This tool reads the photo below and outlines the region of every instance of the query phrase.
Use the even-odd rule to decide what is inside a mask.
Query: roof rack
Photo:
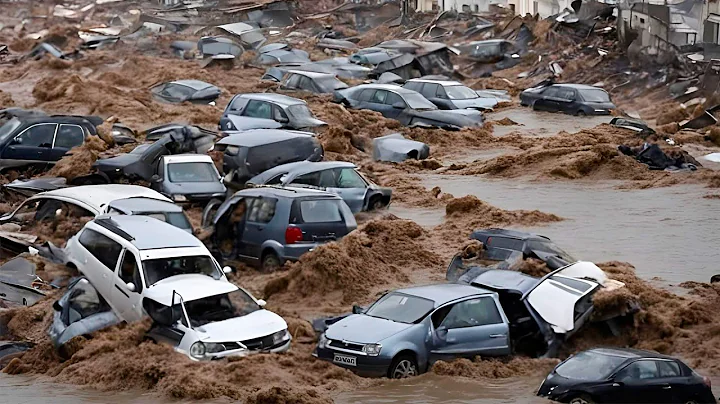
[[[131,242],[135,240],[135,238],[120,228],[117,222],[116,222],[110,218],[95,218],[94,222],[104,228],[116,234],[126,240]]]

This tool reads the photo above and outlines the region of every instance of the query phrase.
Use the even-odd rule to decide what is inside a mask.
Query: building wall
[[[430,12],[434,11],[434,7],[436,3],[436,2],[432,0],[417,0],[417,6],[416,11],[421,12]]]
[[[488,12],[490,4],[501,4],[505,5],[508,4],[508,0],[438,0],[444,11],[455,10],[461,12]]]

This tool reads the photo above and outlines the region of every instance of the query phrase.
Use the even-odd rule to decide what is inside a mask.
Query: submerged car
[[[313,93],[332,93],[336,90],[347,88],[349,86],[338,79],[335,74],[314,72],[295,70],[290,70],[284,79],[281,84],[281,88],[291,90],[298,90],[307,91]]]
[[[157,173],[151,177],[151,187],[161,193],[168,196],[176,202],[199,202],[204,203],[214,198],[224,197],[226,189],[222,182],[222,178],[210,156],[197,154],[182,154],[178,155],[162,156],[158,164]]]
[[[303,254],[315,248],[320,244],[338,240],[356,228],[357,224],[351,211],[338,195],[317,190],[298,188],[260,187],[246,189],[238,192],[224,202],[209,203],[203,214],[203,227],[212,226],[214,230],[211,239],[214,248],[224,260],[239,259],[268,272],[276,269],[287,261],[296,261]]]
[[[220,96],[221,90],[217,87],[211,84],[198,80],[180,80],[159,84],[150,88],[151,93],[157,100],[170,103],[177,103],[190,102],[194,104],[209,104],[214,105],[215,100]]]
[[[575,354],[561,363],[548,375],[536,394],[558,402],[575,404],[596,403],[716,403],[712,392],[710,379],[699,375],[684,363],[678,359],[648,351],[623,348],[596,348]]]
[[[442,110],[467,109],[490,110],[498,104],[496,98],[480,97],[477,92],[457,81],[433,80],[420,78],[408,80],[402,87],[418,92]]]
[[[379,137],[373,139],[373,154],[372,156],[374,161],[402,162],[408,159],[422,160],[429,157],[430,150],[428,145],[424,143],[410,139],[404,138],[402,134],[398,133],[388,135]]]
[[[551,270],[555,270],[577,261],[573,256],[563,250],[548,238],[541,235],[513,230],[494,228],[475,230],[470,236],[470,238],[482,242],[485,248],[493,253],[496,259],[506,260],[512,252],[520,252],[523,259],[533,258],[543,260]]]
[[[537,87],[524,90],[520,95],[521,106],[530,106],[535,110],[555,112],[562,112],[573,115],[585,116],[586,115],[609,115],[615,107],[606,91],[600,88],[592,86],[577,84],[555,84],[545,87]]]
[[[313,116],[305,101],[295,98],[279,94],[267,93],[259,93],[255,94],[239,94],[233,97],[223,113],[219,123],[219,131],[241,131],[251,129],[271,129],[282,128],[311,131],[319,127],[327,124]]]
[[[478,355],[487,356],[502,356],[511,354],[510,326],[496,293],[471,286],[456,284],[440,284],[395,290],[385,294],[363,312],[353,314],[329,326],[319,339],[314,356],[364,376],[403,378],[417,375],[426,371],[438,360],[449,360],[460,357],[473,358]]]
[[[282,165],[268,170],[249,180],[247,184],[260,185],[278,185],[296,187],[308,186],[313,187],[318,187],[326,191],[338,194],[350,208],[353,213],[380,209],[389,205],[392,194],[392,189],[379,187],[360,173],[355,164],[344,162],[315,162],[303,161]]]
[[[232,132],[226,137],[218,141],[214,147],[215,151],[223,152],[223,171],[225,175],[225,183],[243,184],[251,178],[278,165],[305,160],[312,161],[321,161],[323,157],[322,145],[311,133],[285,130],[258,129],[241,132]]]
[[[384,117],[399,120],[404,126],[438,127],[445,129],[457,129],[482,125],[483,119],[482,115],[479,111],[466,109],[458,109],[446,111],[440,111],[437,106],[415,91],[389,84],[365,84],[342,90],[334,91],[334,101],[358,109],[370,109],[381,113]]]

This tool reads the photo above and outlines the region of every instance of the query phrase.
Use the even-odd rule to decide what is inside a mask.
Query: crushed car
[[[418,92],[442,110],[467,109],[490,110],[497,105],[498,101],[494,98],[479,96],[477,92],[471,89],[460,82],[447,80],[435,80],[420,78],[408,80],[402,87]]]
[[[544,261],[550,270],[555,270],[577,261],[573,256],[566,252],[558,246],[547,237],[541,235],[513,230],[494,228],[475,230],[470,236],[470,239],[480,241],[484,248],[483,253],[487,256],[492,256],[496,260],[509,262],[511,255],[517,252],[520,253],[518,257],[523,260],[530,258],[534,258]]]
[[[251,185],[277,185],[295,187],[314,187],[340,195],[353,213],[376,210],[389,206],[392,194],[392,189],[379,187],[360,173],[356,165],[352,163],[331,161],[325,162],[300,161],[281,165],[270,169],[250,179],[246,184]]]
[[[53,289],[52,285],[48,285],[36,275],[36,265],[24,257],[18,256],[0,266],[0,300],[6,302],[17,305],[30,306],[34,304],[46,296],[47,292]]]
[[[233,97],[224,111],[217,128],[222,131],[239,131],[253,129],[273,129],[282,128],[299,130],[312,131],[319,127],[327,125],[326,123],[316,118],[303,100],[279,94],[265,93],[239,94]]]
[[[157,173],[151,177],[151,188],[170,198],[177,203],[204,203],[214,198],[224,197],[227,189],[222,182],[222,178],[210,156],[198,154],[181,154],[161,157],[157,167]]]
[[[162,102],[173,103],[178,103],[189,102],[195,104],[207,104],[214,105],[215,101],[221,94],[221,90],[217,87],[211,84],[198,80],[179,80],[170,82],[158,84],[149,89],[155,99]]]
[[[670,172],[683,172],[696,171],[698,167],[703,167],[700,163],[686,151],[679,148],[673,148],[665,151],[655,144],[645,143],[638,147],[632,147],[625,145],[618,146],[618,150],[623,154],[634,158],[639,162],[647,165],[650,170],[662,170]]]
[[[373,152],[372,157],[374,161],[401,162],[409,159],[422,160],[429,157],[430,150],[428,144],[413,140],[404,138],[401,133],[396,133],[378,137],[373,139]]]
[[[296,261],[303,254],[324,243],[338,240],[357,228],[357,223],[350,209],[337,194],[312,189],[264,186],[239,191],[223,202],[209,203],[203,213],[203,227],[212,227],[211,248],[224,260],[240,259],[265,271],[273,271],[288,261]]]
[[[397,120],[404,126],[433,127],[451,130],[457,130],[464,127],[470,127],[481,126],[483,122],[483,116],[478,110],[458,109],[446,111],[440,111],[437,106],[415,91],[394,85],[384,84],[364,84],[342,90],[334,91],[334,101],[356,109],[370,109],[381,113],[384,117]]]
[[[528,106],[538,111],[561,112],[568,114],[581,116],[598,115],[609,115],[616,107],[612,102],[608,93],[601,88],[592,86],[577,84],[553,84],[545,87],[541,86],[527,89],[520,93],[520,101],[522,106]]]

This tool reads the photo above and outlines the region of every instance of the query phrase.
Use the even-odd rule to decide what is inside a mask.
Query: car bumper
[[[355,355],[351,353],[343,351],[338,351],[331,349],[318,347],[313,353],[313,357],[332,363],[337,366],[347,369],[361,376],[370,377],[386,377],[393,358],[385,358],[381,356],[373,357],[362,355]],[[356,357],[356,366],[333,362],[336,354],[347,356],[352,356]]]
[[[217,360],[225,358],[234,357],[244,357],[253,355],[261,353],[276,353],[285,352],[289,350],[292,340],[288,340],[287,342],[279,346],[268,349],[258,350],[230,350],[213,354],[212,355],[208,355],[202,360]],[[198,361],[198,359],[191,356],[186,352],[181,351],[193,360]]]
[[[297,261],[300,257],[302,255],[317,248],[321,243],[303,243],[301,244],[284,245],[283,251],[281,259],[285,261]]]

